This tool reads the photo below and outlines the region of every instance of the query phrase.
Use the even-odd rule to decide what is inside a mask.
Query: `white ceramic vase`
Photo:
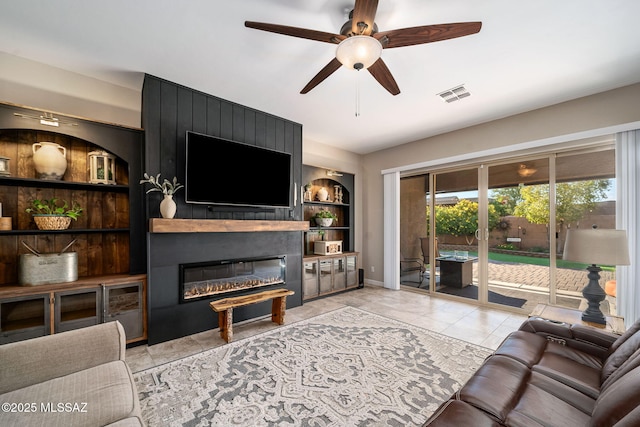
[[[327,201],[328,199],[328,191],[323,187],[317,192],[318,200],[321,201]]]
[[[164,195],[163,199],[160,203],[160,212],[162,217],[170,219],[174,217],[176,213],[177,207],[172,195]]]
[[[51,142],[37,142],[32,145],[33,157],[34,165],[39,179],[54,180],[61,180],[67,168],[66,149],[58,144]]]

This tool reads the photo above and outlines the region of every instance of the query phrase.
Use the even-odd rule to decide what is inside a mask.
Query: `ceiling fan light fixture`
[[[382,51],[382,45],[378,40],[370,36],[356,35],[343,40],[337,47],[336,52],[336,57],[342,65],[350,69],[357,69],[368,68],[376,62],[380,58]]]
[[[529,177],[533,175],[537,172],[537,168],[529,167],[525,164],[520,164],[518,171],[518,175],[521,177]]]

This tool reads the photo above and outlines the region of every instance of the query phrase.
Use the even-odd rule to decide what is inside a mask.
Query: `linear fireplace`
[[[286,260],[286,255],[265,258],[241,259],[195,263],[180,264],[180,303],[215,297],[223,297],[258,288],[280,285],[285,284]]]

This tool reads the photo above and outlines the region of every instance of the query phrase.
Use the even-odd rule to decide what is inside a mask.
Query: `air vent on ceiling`
[[[443,100],[448,103],[460,100],[460,99],[468,97],[472,94],[462,85],[453,88],[442,92],[437,94]]]

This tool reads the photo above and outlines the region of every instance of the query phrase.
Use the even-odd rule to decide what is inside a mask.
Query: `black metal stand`
[[[600,309],[600,303],[606,298],[606,294],[599,284],[600,274],[601,268],[593,264],[587,268],[589,281],[588,285],[583,289],[582,293],[588,304],[587,309],[583,312],[582,317],[583,321],[601,324],[606,324],[606,319]]]

